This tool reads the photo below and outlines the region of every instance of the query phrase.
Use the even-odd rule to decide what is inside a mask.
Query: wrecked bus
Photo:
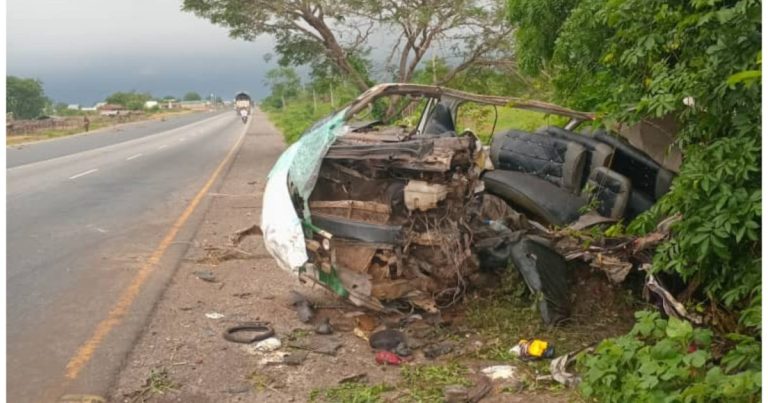
[[[566,260],[547,237],[548,229],[631,218],[645,210],[666,193],[675,174],[626,141],[602,131],[577,132],[584,122],[591,122],[595,116],[539,101],[473,94],[441,87],[411,84],[380,84],[368,90],[342,109],[315,124],[281,155],[268,177],[264,195],[261,227],[266,248],[283,269],[324,287],[355,304],[379,311],[418,309],[434,313],[459,301],[482,271],[507,269],[510,262],[520,271],[530,290],[541,296],[539,306],[543,321],[554,325],[569,316]],[[491,145],[484,145],[473,130],[457,125],[457,108],[467,103],[523,109],[563,117],[563,126],[548,126],[534,132],[495,129],[497,116],[486,117],[493,122]],[[390,118],[378,119],[374,112],[383,108],[379,100],[387,98],[400,114]],[[418,116],[414,121],[401,115]]]

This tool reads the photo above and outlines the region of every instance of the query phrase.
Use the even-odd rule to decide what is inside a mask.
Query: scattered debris
[[[248,227],[235,231],[231,237],[230,236],[230,241],[233,246],[236,246],[240,244],[244,238],[253,235],[262,235],[262,231],[260,227],[254,224]]]
[[[375,360],[377,364],[381,365],[385,364],[387,365],[398,366],[407,361],[406,359],[394,353],[387,351],[380,351],[375,354]]]
[[[195,271],[191,273],[201,280],[208,282],[215,283],[216,279],[215,274],[211,271],[206,271]]]
[[[292,365],[294,366],[301,365],[305,361],[309,354],[309,351],[303,350],[299,350],[290,353],[283,357],[283,362],[288,365]]]
[[[330,318],[326,317],[319,325],[315,327],[315,332],[318,334],[324,335],[328,335],[333,333],[333,327],[330,323]]]
[[[256,255],[248,252],[236,247],[226,247],[208,246],[203,249],[206,251],[206,256],[196,260],[196,263],[213,265],[215,266],[223,262],[233,260],[243,260],[256,259],[269,256],[265,255]]]
[[[513,366],[509,365],[496,365],[494,366],[487,367],[481,370],[483,374],[492,380],[496,380],[501,379],[503,380],[513,378],[517,372],[517,368]]]
[[[262,340],[258,342],[253,346],[257,351],[264,352],[270,352],[274,351],[278,349],[282,346],[280,339],[273,337],[269,337],[269,338]]]
[[[444,392],[443,397],[445,403],[466,403],[469,399],[469,393],[466,387],[459,385],[449,385],[444,388]]]
[[[292,301],[291,305],[295,308],[299,319],[301,322],[306,323],[310,321],[313,317],[314,313],[312,305],[306,297],[296,291],[291,292]]]
[[[662,301],[663,308],[665,313],[670,316],[679,319],[684,319],[696,324],[701,324],[703,320],[700,315],[688,312],[683,304],[678,301],[664,288],[650,271],[650,265],[646,265],[642,268],[647,274],[646,288],[658,296]]]
[[[371,347],[378,350],[394,351],[399,346],[406,343],[406,336],[400,331],[392,329],[387,329],[372,333],[368,341]]]
[[[252,346],[244,346],[247,353],[251,355],[261,355],[261,358],[258,363],[260,366],[275,365],[284,363],[284,357],[289,354],[286,352],[280,351],[276,351],[264,354],[264,353],[259,352],[252,348],[249,349],[248,347],[254,347]]]
[[[308,336],[308,337],[293,341],[288,344],[291,347],[310,351],[321,354],[335,356],[337,351],[343,344],[340,338],[333,336]]]
[[[230,327],[225,330],[223,336],[226,340],[237,343],[244,343],[248,344],[264,340],[271,337],[275,334],[274,330],[265,322],[249,322]],[[237,333],[245,333],[250,335],[250,337],[236,337]]]
[[[478,402],[484,398],[492,389],[492,385],[490,379],[485,376],[475,376],[477,381],[472,389],[469,390],[467,398],[467,402],[472,403]]]
[[[340,384],[349,383],[365,383],[367,380],[367,374],[365,373],[358,373],[360,374],[355,374],[346,376],[340,379],[338,383]]]
[[[568,353],[554,359],[550,364],[550,372],[553,380],[568,387],[574,387],[582,380],[578,375],[567,372],[567,367],[571,365],[574,362],[576,354],[574,353]],[[593,350],[591,347],[587,351]]]
[[[220,319],[225,317],[226,316],[222,314],[217,312],[209,312],[211,313],[206,313],[205,316],[210,319],[214,319],[215,320]]]
[[[528,340],[522,339],[513,347],[508,351],[512,354],[524,360],[534,360],[544,358],[553,358],[555,353],[554,346],[550,345],[547,341],[536,339]]]
[[[448,341],[444,341],[442,342],[430,345],[424,348],[423,352],[426,357],[430,359],[435,359],[438,357],[452,352],[455,346],[455,343]]]

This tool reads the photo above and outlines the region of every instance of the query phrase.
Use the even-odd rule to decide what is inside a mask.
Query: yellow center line
[[[105,338],[115,326],[119,324],[132,305],[134,301],[151,272],[159,263],[162,257],[177,235],[211,187],[227,163],[233,156],[244,139],[245,127],[243,132],[238,140],[212,174],[208,180],[177,219],[153,252],[140,268],[128,287],[124,290],[106,318],[98,324],[90,338],[83,344],[69,361],[66,367],[66,379],[75,380],[83,368],[91,359],[96,350]]]

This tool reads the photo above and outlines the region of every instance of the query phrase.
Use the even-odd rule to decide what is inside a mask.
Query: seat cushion
[[[573,132],[556,126],[549,126],[538,130],[539,133],[545,134],[565,140],[574,142],[583,146],[587,152],[585,164],[585,171],[582,186],[585,184],[588,177],[593,172],[599,167],[609,167],[613,154],[613,148],[610,146],[591,137]]]
[[[672,180],[676,175],[672,172],[665,169],[645,153],[620,139],[607,133],[602,131],[594,132],[594,138],[614,148],[614,157],[610,168],[615,171],[629,178],[633,189],[641,192],[653,201],[657,200],[669,190]]]
[[[539,299],[539,311],[544,323],[550,325],[556,325],[570,316],[570,289],[568,281],[568,273],[565,259],[544,240],[536,237],[527,236],[514,244],[511,250],[511,261],[521,274],[529,289],[536,294],[540,294],[543,298]]]
[[[576,194],[580,192],[584,176],[584,170],[586,155],[584,147],[577,143],[550,136],[512,130],[496,134],[491,145],[491,159],[495,167],[499,169],[530,174],[547,181],[572,193]]]
[[[631,185],[629,179],[622,175],[605,167],[598,167],[592,173],[588,181],[594,190],[594,196],[598,202],[597,213],[607,218],[619,219],[623,217],[630,197]]]
[[[514,207],[524,210],[534,216],[545,224],[564,225],[577,220],[579,216],[579,209],[586,204],[585,199],[575,195],[545,180],[526,173],[496,169],[483,174],[483,179],[487,191],[502,198]]]

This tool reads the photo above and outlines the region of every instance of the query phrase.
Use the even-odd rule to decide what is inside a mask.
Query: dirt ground
[[[454,352],[430,361],[419,351],[412,362],[401,367],[377,365],[369,343],[354,333],[353,328],[366,328],[368,318],[376,321],[371,327],[397,319],[360,315],[360,310],[336,298],[321,288],[301,284],[297,278],[279,268],[264,248],[261,237],[257,235],[248,236],[234,249],[229,238],[233,233],[260,221],[260,208],[266,175],[285,146],[280,135],[261,112],[257,110],[244,144],[218,190],[210,194],[211,203],[194,242],[170,283],[112,389],[110,401],[197,402],[303,402],[313,398],[331,401],[366,401],[366,396],[378,396],[387,401],[409,400],[434,401],[436,389],[457,382],[471,389],[480,369],[492,364],[519,364],[506,353],[512,341],[543,329],[524,327],[539,321],[533,316],[518,317],[523,327],[494,322],[524,309],[512,310],[492,293],[468,298],[467,311],[460,307],[441,318],[422,317],[418,322],[424,340],[439,339],[452,344]],[[570,340],[574,333],[582,335],[573,346],[586,345],[602,337],[625,332],[631,320],[631,310],[613,310],[614,305],[622,303],[622,291],[609,289],[603,278],[584,272],[575,280],[580,294],[572,296],[576,302],[576,318],[592,319],[603,329],[592,332],[588,326],[575,326],[573,334],[559,330],[550,335],[557,340]],[[221,335],[227,327],[252,320],[270,322],[283,345],[278,351],[294,353],[319,344],[340,344],[334,355],[312,352],[298,365],[266,363],[275,354],[248,351],[249,346],[226,341]],[[495,385],[484,401],[569,401],[574,394],[555,385],[531,388],[531,380],[545,363],[524,370],[528,379],[524,385]],[[318,306],[312,324],[302,323],[291,305],[291,293],[295,289]],[[335,328],[334,335],[316,335],[312,329],[327,317]],[[367,383],[338,384],[344,378],[364,375]],[[214,282],[201,280],[195,272],[213,272]],[[597,319],[595,309],[612,311]],[[375,385],[388,385],[383,393],[378,394]],[[351,388],[352,395],[344,395],[339,389]],[[329,388],[336,392],[324,394]]]

